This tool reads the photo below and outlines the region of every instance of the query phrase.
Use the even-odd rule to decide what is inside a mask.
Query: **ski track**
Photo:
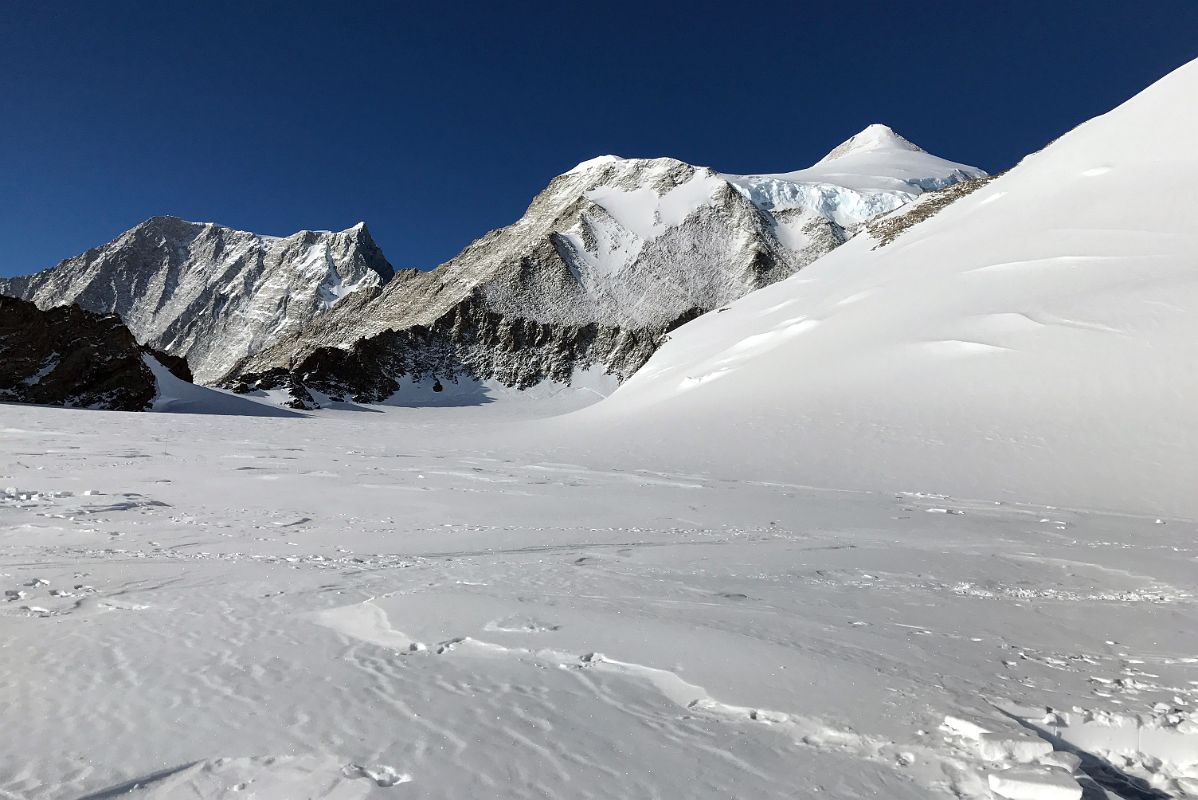
[[[0,695],[15,746],[0,748],[0,797],[217,796],[235,786],[273,796],[316,791],[327,797],[789,797],[817,791],[830,797],[989,797],[988,775],[1009,767],[1058,778],[1057,766],[1019,760],[1040,746],[1035,724],[1061,748],[1106,746],[1092,719],[1170,719],[1198,703],[1198,662],[1193,631],[1194,525],[909,492],[891,494],[828,492],[774,480],[644,465],[620,470],[597,454],[565,454],[535,443],[493,448],[468,429],[459,438],[399,415],[371,426],[339,419],[263,424],[228,418],[158,419],[10,408],[6,460],[0,468],[0,648],[7,668]],[[1175,797],[1193,788],[1194,768],[1152,756],[1152,736],[1138,737],[1148,749],[1111,757],[1128,779]],[[1071,724],[1027,716],[1023,728],[1001,708],[1069,710]],[[946,717],[973,719],[993,732],[978,740],[942,724]],[[94,424],[119,419],[125,427],[120,449]]]

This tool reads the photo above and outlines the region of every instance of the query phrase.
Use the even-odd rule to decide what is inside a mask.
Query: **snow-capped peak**
[[[836,147],[817,163],[825,163],[853,153],[868,151],[903,151],[926,152],[921,148],[900,135],[887,125],[874,123],[868,126],[859,133],[851,137]]]
[[[618,162],[626,160],[618,156],[607,154],[609,155],[601,155],[581,162],[569,170],[566,174],[572,174],[585,171],[593,167],[610,164],[614,162]]]
[[[985,172],[975,167],[946,160],[930,154],[884,125],[872,124],[834,149],[812,167],[787,173],[722,176],[757,204],[773,212],[807,208],[845,228],[852,228],[877,215],[899,207],[925,191],[939,189],[962,180],[984,176]]]

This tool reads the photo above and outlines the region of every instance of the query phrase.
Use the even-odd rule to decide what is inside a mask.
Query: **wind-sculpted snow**
[[[681,447],[614,427],[583,449],[550,420],[515,420],[497,403],[478,409],[321,410],[306,418],[134,414],[8,406],[0,430],[9,457],[0,468],[0,635],[6,660],[0,699],[13,746],[0,747],[0,796],[24,798],[547,798],[788,798],[958,800],[1190,797],[1198,787],[1194,524],[1181,518],[1106,514],[906,492],[869,493],[805,489],[750,441],[711,457],[694,437]]]
[[[357,290],[376,288],[391,278],[392,270],[362,224],[339,233],[302,232],[286,238],[261,236],[214,225],[187,222],[171,217],[155,217],[108,243],[30,277],[0,280],[0,293],[28,298],[43,308],[77,303],[88,311],[118,314],[140,342],[175,356],[185,357],[197,380],[210,383],[225,373],[232,363],[295,331]]]

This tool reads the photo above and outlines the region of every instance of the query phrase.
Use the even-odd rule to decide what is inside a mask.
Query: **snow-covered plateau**
[[[372,405],[314,390],[319,411],[280,409],[278,388],[248,386],[242,396],[180,381],[151,353],[137,356],[156,382],[155,411],[143,414],[0,404],[0,798],[746,798],[1116,800],[1198,797],[1198,458],[1198,285],[1197,61],[988,181],[945,173],[942,188],[866,221],[847,201],[834,204],[861,232],[809,265],[678,327],[619,388],[603,363],[555,362],[571,379],[516,389],[503,370],[461,377],[388,373],[389,403]],[[869,128],[802,175],[723,176],[676,162],[595,159],[554,180],[523,222],[486,236],[430,278],[404,272],[386,281],[363,232],[299,235],[286,248],[344,244],[347,260],[311,261],[311,276],[342,276],[329,292],[305,291],[302,324],[249,358],[304,339],[324,361],[353,313],[416,314],[381,299],[440,295],[445,275],[474,275],[469,291],[443,300],[496,353],[529,341],[565,359],[588,318],[571,297],[625,315],[588,335],[617,349],[639,313],[619,299],[620,252],[670,254],[671,229],[722,231],[744,223],[772,248],[789,202],[813,213],[811,196],[784,187],[832,184],[863,196],[903,179],[901,159],[927,156],[886,129]],[[740,272],[681,271],[685,287],[715,299]],[[561,283],[512,283],[506,269],[532,251]],[[354,358],[436,334],[433,318],[402,337],[362,347]],[[215,251],[241,236],[186,228]],[[264,254],[235,264],[256,281]],[[101,258],[92,252],[68,271],[78,278]],[[157,233],[134,246],[164,255]],[[882,141],[890,173],[873,169]]]

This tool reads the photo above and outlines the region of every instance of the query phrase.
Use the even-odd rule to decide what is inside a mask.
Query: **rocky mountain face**
[[[145,360],[146,355],[156,357],[181,379],[191,380],[182,362],[141,346],[117,316],[95,314],[70,305],[41,311],[34,303],[0,295],[0,401],[133,411],[149,409],[156,395],[156,380]]]
[[[349,398],[357,402],[382,402],[398,392],[401,378],[431,383],[433,392],[441,391],[441,381],[456,382],[460,379],[495,380],[509,387],[528,388],[545,380],[568,384],[576,371],[598,368],[622,381],[640,367],[656,349],[667,329],[622,328],[594,323],[545,323],[517,317],[512,319],[487,309],[476,300],[468,297],[429,325],[418,324],[361,338],[347,347],[319,346],[286,367],[275,367],[230,378],[225,385],[241,393],[257,390],[287,389],[290,407],[311,408],[320,405],[312,390],[336,400]],[[679,324],[692,316],[684,315]]]
[[[554,179],[515,224],[486,234],[446,264],[430,272],[404,271],[381,290],[361,293],[290,337],[284,337],[233,367],[225,383],[240,390],[288,387],[297,406],[312,402],[305,386],[336,398],[376,401],[394,392],[400,378],[453,380],[461,376],[524,387],[546,380],[568,382],[573,370],[597,368],[622,380],[637,370],[675,326],[788,276],[843,243],[869,220],[906,204],[924,192],[985,175],[981,170],[929,155],[884,126],[872,126],[835,149],[815,167],[790,173],[743,176],[722,174],[671,159],[595,158]]]
[[[200,381],[244,390],[288,388],[297,407],[314,404],[313,391],[335,398],[378,401],[395,392],[401,378],[453,381],[463,377],[525,388],[547,380],[567,382],[578,369],[596,369],[622,380],[642,366],[672,328],[790,275],[849,239],[869,220],[904,205],[925,192],[984,175],[982,171],[928,154],[884,126],[874,125],[848,140],[811,168],[788,173],[731,176],[671,159],[595,158],[554,179],[516,223],[488,233],[432,271],[405,270],[395,274],[361,225],[338,234],[299,234],[282,240],[160,217],[106,245],[37,275],[0,284],[0,289],[50,306],[77,300],[86,307],[119,313],[142,340],[187,359]]]
[[[338,233],[301,232],[281,239],[168,217],[155,217],[125,233],[113,241],[29,277],[0,280],[0,293],[31,300],[41,308],[77,304],[88,311],[118,315],[139,341],[163,352],[185,358],[199,382],[213,382],[229,371],[228,367],[280,338],[291,335],[356,291],[381,286],[394,273],[363,224]]]

